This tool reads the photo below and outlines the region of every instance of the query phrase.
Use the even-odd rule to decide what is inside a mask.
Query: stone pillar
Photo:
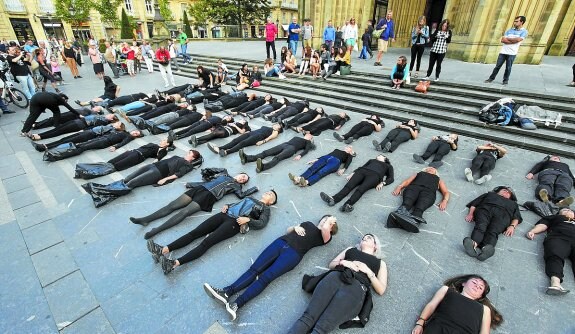
[[[558,16],[558,23],[556,24],[554,32],[552,33],[553,39],[549,41],[548,55],[559,56],[565,55],[569,46],[569,40],[575,28],[575,20],[572,19],[575,17],[575,0],[565,1],[561,10]]]
[[[388,4],[388,12],[390,9],[393,13],[392,17],[395,23],[395,32],[396,42],[394,43],[390,41],[389,47],[411,47],[411,33],[412,29],[417,23],[419,17],[424,14],[427,0],[413,0],[409,1],[397,0],[390,0]],[[378,23],[375,21],[374,26]]]

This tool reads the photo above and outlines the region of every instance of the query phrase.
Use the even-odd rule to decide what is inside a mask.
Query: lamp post
[[[71,3],[69,9],[69,10],[71,17],[75,17],[76,11],[75,12],[75,8]],[[73,36],[73,38],[76,38],[76,32],[74,30],[74,20],[71,21]],[[76,24],[77,26],[77,23]]]

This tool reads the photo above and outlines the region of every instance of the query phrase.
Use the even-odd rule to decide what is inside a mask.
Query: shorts
[[[304,49],[306,47],[310,47],[311,49],[312,45],[312,39],[304,39],[303,41],[303,45]]]
[[[350,47],[348,46],[354,47],[356,43],[355,38],[350,38],[346,40],[346,46]]]
[[[387,52],[388,48],[388,41],[386,41],[382,39],[378,39],[378,51],[381,52]]]

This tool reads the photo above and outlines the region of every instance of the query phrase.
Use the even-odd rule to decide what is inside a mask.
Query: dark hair
[[[496,193],[503,189],[507,189],[510,193],[511,194],[510,199],[516,202],[517,202],[517,198],[514,191],[511,187],[507,186],[497,186],[499,187],[495,187],[492,191]]]
[[[447,23],[447,29],[445,30],[449,30],[450,26],[450,21],[447,19],[445,19],[441,21],[437,30],[440,31],[442,31],[442,28],[445,23]]]
[[[249,182],[250,178],[250,176],[245,172],[241,172],[237,175],[239,175],[243,174],[247,176],[247,179],[245,183],[244,184]]]
[[[516,17],[515,18],[515,19],[519,19],[523,25],[526,21],[526,17],[524,16],[518,16]]]
[[[276,191],[274,189],[270,189],[271,192],[274,193],[275,199],[273,203],[270,204],[273,205],[277,203],[278,199],[278,197]]]
[[[334,235],[337,234],[338,230],[338,226],[337,223],[334,223],[330,230],[330,235]],[[320,222],[329,217],[333,217],[333,215],[329,214],[327,214],[321,217],[319,222]]]
[[[488,283],[484,278],[479,275],[475,274],[470,274],[468,275],[457,276],[446,280],[444,283],[444,285],[461,293],[463,288],[463,284],[471,279],[476,278],[481,280],[484,282],[485,288],[482,296],[478,299],[476,301],[486,306],[490,309],[491,313],[491,328],[495,328],[500,325],[503,321],[503,317],[498,311],[491,303],[487,296],[490,291],[490,287]]]
[[[138,129],[134,129],[136,130],[132,130],[130,133],[133,131],[138,131],[139,135],[135,137],[138,138],[144,137],[144,133],[140,130]],[[169,145],[173,145],[173,141],[172,143]]]
[[[191,150],[188,152],[192,152],[194,159],[196,159],[200,157],[201,157],[201,155],[199,151],[195,150]]]
[[[197,71],[202,70],[202,73],[204,69],[203,66],[199,65],[198,67],[197,65]]]
[[[63,93],[59,93],[59,96],[66,100],[68,100],[69,99],[67,95]]]

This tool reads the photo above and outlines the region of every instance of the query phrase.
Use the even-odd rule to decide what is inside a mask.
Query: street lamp
[[[75,8],[71,3],[70,5],[69,10],[71,17],[75,17],[76,11],[75,12]],[[74,30],[74,22],[73,20],[71,21],[72,25],[73,38],[76,38],[76,32]]]

